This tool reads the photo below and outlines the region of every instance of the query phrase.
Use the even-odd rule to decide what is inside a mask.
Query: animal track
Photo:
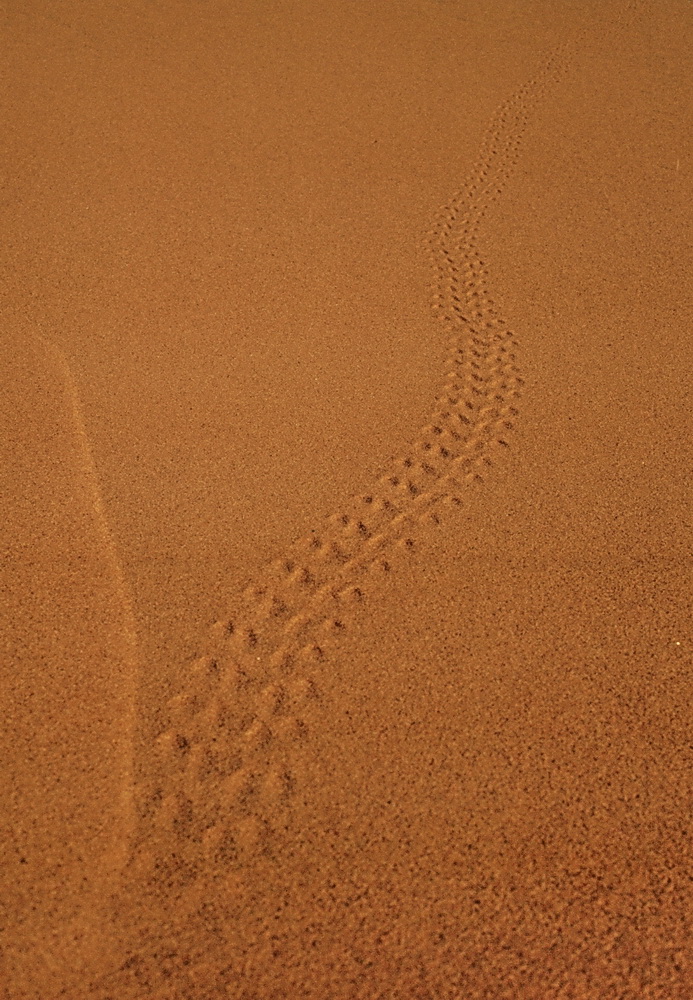
[[[266,849],[271,821],[290,799],[301,778],[291,768],[292,752],[309,734],[311,716],[321,696],[313,671],[352,623],[355,611],[368,595],[370,574],[390,572],[399,557],[413,548],[418,525],[441,525],[446,507],[460,505],[465,489],[481,482],[506,449],[517,418],[523,385],[515,335],[500,315],[487,287],[487,268],[477,241],[485,216],[512,174],[532,109],[566,66],[566,50],[561,46],[532,79],[501,105],[492,119],[467,182],[439,212],[423,244],[432,265],[431,307],[447,338],[448,349],[443,381],[429,420],[407,452],[384,473],[369,492],[356,496],[267,567],[230,607],[229,614],[211,629],[206,654],[190,666],[168,706],[168,724],[157,742],[158,771],[139,792],[142,844],[152,863],[149,879],[187,884],[207,863],[242,864],[245,857]]]

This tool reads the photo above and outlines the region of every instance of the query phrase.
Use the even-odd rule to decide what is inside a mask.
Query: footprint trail
[[[156,769],[138,788],[140,835],[135,854],[141,879],[165,892],[186,892],[209,867],[242,868],[271,847],[272,829],[302,782],[296,749],[310,739],[310,726],[321,701],[316,668],[352,624],[357,608],[367,599],[373,574],[388,572],[412,547],[422,524],[441,525],[448,509],[462,503],[465,491],[481,484],[508,448],[521,405],[523,385],[517,340],[492,298],[479,238],[487,213],[512,176],[532,112],[549,86],[559,80],[568,67],[568,47],[558,47],[533,77],[499,107],[490,123],[467,181],[438,213],[423,245],[432,267],[431,308],[445,335],[448,349],[441,387],[428,421],[410,447],[366,493],[355,497],[261,572],[210,631],[204,655],[190,665],[167,707],[167,725],[156,741]]]

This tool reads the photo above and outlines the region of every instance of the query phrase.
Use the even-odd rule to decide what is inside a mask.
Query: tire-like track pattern
[[[429,420],[407,452],[366,493],[352,498],[317,530],[295,542],[285,554],[271,563],[230,605],[229,615],[210,630],[207,653],[189,666],[167,708],[167,726],[156,742],[157,769],[136,789],[140,831],[133,845],[133,879],[153,895],[170,899],[192,894],[199,877],[208,869],[242,870],[271,845],[272,830],[302,782],[291,766],[295,747],[310,741],[312,723],[321,702],[317,668],[350,627],[376,573],[389,573],[414,545],[420,525],[440,526],[450,508],[463,503],[464,492],[481,484],[510,445],[524,389],[516,337],[498,311],[489,290],[487,269],[478,241],[487,213],[511,178],[532,113],[548,87],[559,80],[568,66],[566,45],[549,56],[534,76],[497,109],[483,139],[479,155],[467,181],[438,213],[423,243],[433,269],[431,307],[448,345],[444,379]],[[101,984],[129,996],[140,963],[156,968],[142,956],[131,956],[121,970]]]

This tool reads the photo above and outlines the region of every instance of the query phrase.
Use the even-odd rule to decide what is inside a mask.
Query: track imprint
[[[515,335],[499,314],[488,289],[488,273],[477,239],[485,217],[512,175],[531,114],[548,86],[559,79],[567,67],[567,47],[561,46],[544,63],[535,75],[500,106],[492,119],[467,182],[438,213],[424,243],[433,268],[431,307],[447,338],[448,352],[443,384],[429,419],[408,451],[366,493],[352,498],[312,533],[298,540],[232,603],[228,615],[211,629],[206,654],[190,665],[168,707],[168,725],[157,741],[157,773],[137,790],[141,834],[135,853],[146,861],[145,879],[161,888],[189,886],[207,866],[239,867],[270,847],[272,827],[302,781],[290,764],[301,742],[310,738],[310,723],[321,698],[315,669],[353,622],[356,609],[368,596],[372,574],[388,572],[412,547],[421,523],[441,525],[447,507],[462,504],[465,490],[483,481],[509,446],[521,401],[523,383]]]

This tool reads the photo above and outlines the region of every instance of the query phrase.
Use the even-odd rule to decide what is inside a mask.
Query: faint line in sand
[[[86,427],[78,386],[66,356],[52,341],[37,331],[32,332],[47,357],[57,371],[67,400],[81,459],[81,470],[88,486],[95,528],[112,575],[115,592],[123,610],[125,658],[130,674],[130,700],[126,710],[127,717],[122,720],[126,752],[123,769],[123,782],[120,814],[126,834],[125,842],[118,845],[117,851],[123,865],[127,857],[128,846],[135,829],[134,784],[134,740],[136,711],[135,692],[139,667],[139,646],[130,590],[124,575],[102,495],[98,473]]]

